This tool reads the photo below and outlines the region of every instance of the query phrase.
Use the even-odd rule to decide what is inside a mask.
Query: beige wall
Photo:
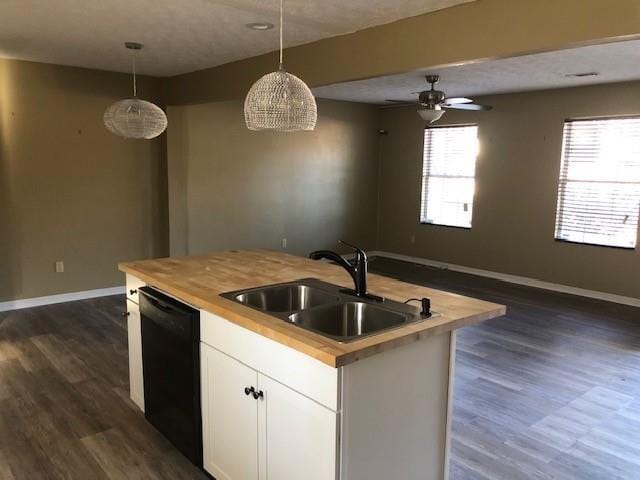
[[[412,108],[376,111],[370,106],[320,100],[318,129],[313,133],[277,134],[245,130],[240,100],[169,108],[169,139],[166,151],[164,137],[150,142],[125,141],[106,132],[100,118],[105,107],[128,92],[130,79],[127,75],[17,61],[0,60],[0,265],[0,301],[121,285],[117,261],[167,255],[171,222],[171,254],[196,253],[222,248],[278,247],[285,236],[291,252],[304,254],[316,248],[331,247],[341,237],[370,248],[411,255],[640,298],[640,254],[635,251],[554,242],[553,232],[563,119],[570,117],[640,113],[640,83],[633,83],[489,97],[482,99],[497,107],[487,114],[448,112],[440,123],[478,122],[482,149],[478,164],[473,230],[418,225],[422,124]],[[162,85],[159,80],[141,79],[142,93],[162,104]],[[54,261],[65,260],[66,273],[54,274]],[[390,131],[388,136],[377,137],[378,125]],[[169,184],[167,194],[167,149]]]
[[[503,58],[535,52],[557,50],[573,46],[640,37],[640,3],[635,0],[478,0],[469,3],[340,36],[334,37],[287,49],[285,53],[285,66],[312,86],[318,86],[448,65],[475,62],[490,58]],[[277,54],[273,52],[247,59],[174,77],[169,80],[168,95],[170,104],[200,103],[241,98],[256,79],[277,67]]]
[[[376,129],[377,115],[374,107],[343,102],[319,101],[318,125],[315,131],[292,133],[252,132],[246,129],[240,100],[169,108],[170,124],[168,134],[170,207],[172,254],[194,254],[219,249],[262,247],[280,249],[281,238],[287,238],[290,252],[304,254],[321,247],[334,247],[337,239],[350,240],[371,249],[375,247],[378,154]]]
[[[640,298],[640,250],[628,250],[554,242],[554,228],[563,122],[566,118],[640,113],[640,82],[486,97],[479,100],[496,108],[490,112],[447,112],[439,124],[478,123],[481,152],[477,162],[475,203],[471,230],[419,224],[420,181],[424,126],[412,107],[381,111],[380,125],[389,131],[389,135],[381,138],[381,169],[378,249],[499,272],[536,278],[546,281]],[[411,243],[411,235],[415,235],[415,243]]]
[[[0,301],[123,285],[122,275],[117,271],[117,261],[163,255],[168,252],[168,227],[166,217],[166,154],[164,137],[151,141],[128,141],[111,135],[102,125],[102,115],[106,106],[130,93],[130,75],[18,61],[0,60]],[[143,77],[139,81],[141,96],[163,102],[162,87],[159,81]],[[54,273],[55,260],[65,261],[66,273]]]

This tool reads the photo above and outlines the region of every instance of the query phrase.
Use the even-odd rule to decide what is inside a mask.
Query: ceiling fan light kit
[[[427,123],[432,123],[440,119],[444,115],[445,111],[438,107],[439,108],[424,108],[417,111],[418,115]]]
[[[137,98],[136,74],[135,69],[135,51],[142,49],[143,44],[132,42],[126,42],[124,47],[134,51],[133,64],[133,97],[116,102],[108,107],[103,116],[105,127],[114,134],[129,139],[153,139],[165,131],[168,123],[167,118],[163,110],[153,103]]]
[[[283,0],[280,0],[280,54],[279,69],[260,78],[250,89],[245,99],[244,108],[245,122],[248,129],[253,130],[269,130],[282,132],[305,131],[314,130],[317,122],[317,107],[315,99],[310,89],[302,80],[286,71],[283,65]]]

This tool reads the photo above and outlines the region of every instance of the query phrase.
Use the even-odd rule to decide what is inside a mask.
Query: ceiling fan
[[[421,118],[427,122],[432,123],[440,119],[447,109],[471,110],[476,111],[487,111],[492,109],[492,107],[473,103],[472,99],[461,97],[451,98],[447,98],[444,92],[435,89],[435,85],[440,79],[438,75],[426,75],[426,80],[430,85],[431,89],[420,92],[414,92],[419,94],[418,101],[414,102],[410,102],[395,100],[386,100],[399,105],[419,105],[423,107],[417,111]]]

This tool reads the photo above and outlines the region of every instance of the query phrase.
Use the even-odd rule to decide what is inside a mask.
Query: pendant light
[[[254,83],[246,97],[244,107],[245,120],[247,128],[251,130],[270,130],[283,132],[304,131],[314,130],[317,119],[317,108],[315,99],[309,87],[299,78],[285,71],[283,64],[283,0],[280,0],[280,34],[279,67],[278,71],[267,74]]]
[[[106,128],[116,135],[130,139],[152,139],[164,132],[168,124],[166,116],[162,109],[150,102],[137,98],[137,92],[135,62],[135,53],[143,48],[143,44],[132,42],[126,42],[125,47],[133,51],[133,98],[121,100],[108,107],[104,114],[103,119]]]

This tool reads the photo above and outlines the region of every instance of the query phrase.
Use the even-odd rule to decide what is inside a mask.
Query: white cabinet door
[[[258,480],[258,448],[257,419],[258,401],[251,395],[245,395],[245,388],[257,387],[257,373],[239,362],[209,346],[201,343],[203,447],[203,459],[205,469],[218,480]]]
[[[260,463],[260,480],[336,480],[337,430],[337,414],[312,400],[259,373],[258,386],[264,397],[258,400],[259,409]]]
[[[133,402],[144,412],[144,392],[143,375],[142,352],[141,325],[140,313],[138,305],[130,300],[127,300],[128,338],[129,370],[130,384],[130,396]]]

